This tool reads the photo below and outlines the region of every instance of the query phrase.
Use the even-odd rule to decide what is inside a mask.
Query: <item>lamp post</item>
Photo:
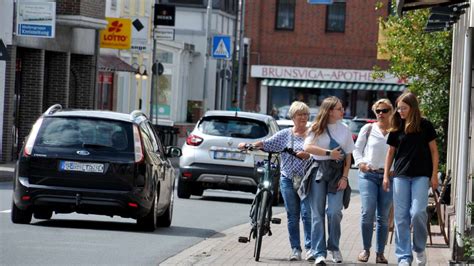
[[[133,62],[132,67],[136,69],[135,73],[135,77],[137,81],[137,88],[138,89],[139,82],[138,81],[141,80],[146,80],[148,79],[148,75],[146,70],[146,66],[142,64],[139,65],[138,63],[134,63]],[[139,98],[138,109],[141,109],[142,107],[142,98]]]

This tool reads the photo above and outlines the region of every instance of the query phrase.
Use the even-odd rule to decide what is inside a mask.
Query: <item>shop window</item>
[[[173,54],[174,53],[165,51],[161,50],[158,50],[157,55],[157,59],[159,62],[169,64],[173,64]]]
[[[113,73],[111,72],[99,72],[99,87],[97,103],[98,109],[103,110],[113,110]]]
[[[345,30],[346,5],[346,4],[345,0],[335,0],[332,5],[328,5],[327,7],[326,24],[326,32],[344,32]]]
[[[295,0],[277,0],[276,19],[276,24],[275,26],[277,30],[294,30],[295,5]]]

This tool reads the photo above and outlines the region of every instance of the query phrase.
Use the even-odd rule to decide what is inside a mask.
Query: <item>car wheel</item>
[[[13,223],[18,224],[28,224],[31,222],[32,216],[32,212],[28,210],[22,210],[17,207],[13,200],[12,201],[11,220]]]
[[[170,202],[165,212],[161,215],[157,217],[157,222],[156,226],[159,227],[168,227],[171,225],[173,212],[174,202],[174,192],[173,194],[174,189],[174,187],[171,193],[171,195]]]
[[[184,181],[179,178],[178,181],[178,186],[177,193],[179,198],[188,199],[190,198],[191,194],[190,190],[189,183],[188,183]]]
[[[47,220],[51,219],[53,213],[51,212],[53,211],[45,210],[35,210],[34,213],[34,218],[39,219]]]
[[[157,215],[157,202],[158,198],[156,194],[157,193],[155,193],[153,201],[152,206],[148,214],[145,216],[137,219],[137,224],[142,230],[147,231],[154,231],[156,228],[157,218],[156,213]]]

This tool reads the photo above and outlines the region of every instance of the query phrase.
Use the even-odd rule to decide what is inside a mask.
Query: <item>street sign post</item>
[[[227,35],[214,35],[212,39],[212,57],[216,59],[224,59],[228,60],[231,59],[232,55],[231,44],[231,37]]]

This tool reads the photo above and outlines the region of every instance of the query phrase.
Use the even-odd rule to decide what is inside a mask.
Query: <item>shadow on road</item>
[[[252,203],[253,199],[245,198],[228,197],[218,196],[203,196],[199,198],[195,198],[195,200],[215,201],[222,201],[231,203],[250,204]]]
[[[210,236],[221,237],[226,236],[223,234],[215,231],[215,230],[200,228],[189,227],[177,226],[172,226],[168,228],[159,228],[154,232],[163,235],[175,236],[192,237],[206,237]]]
[[[54,218],[50,220],[34,222],[30,224],[34,226],[53,227],[68,228],[83,229],[96,230],[119,231],[124,231],[137,233],[154,234],[174,236],[197,237],[207,237],[213,235],[219,236],[216,231],[209,229],[176,226],[172,226],[168,228],[158,228],[153,232],[141,231],[135,223],[117,222],[94,221],[86,220],[77,220],[55,219]]]

